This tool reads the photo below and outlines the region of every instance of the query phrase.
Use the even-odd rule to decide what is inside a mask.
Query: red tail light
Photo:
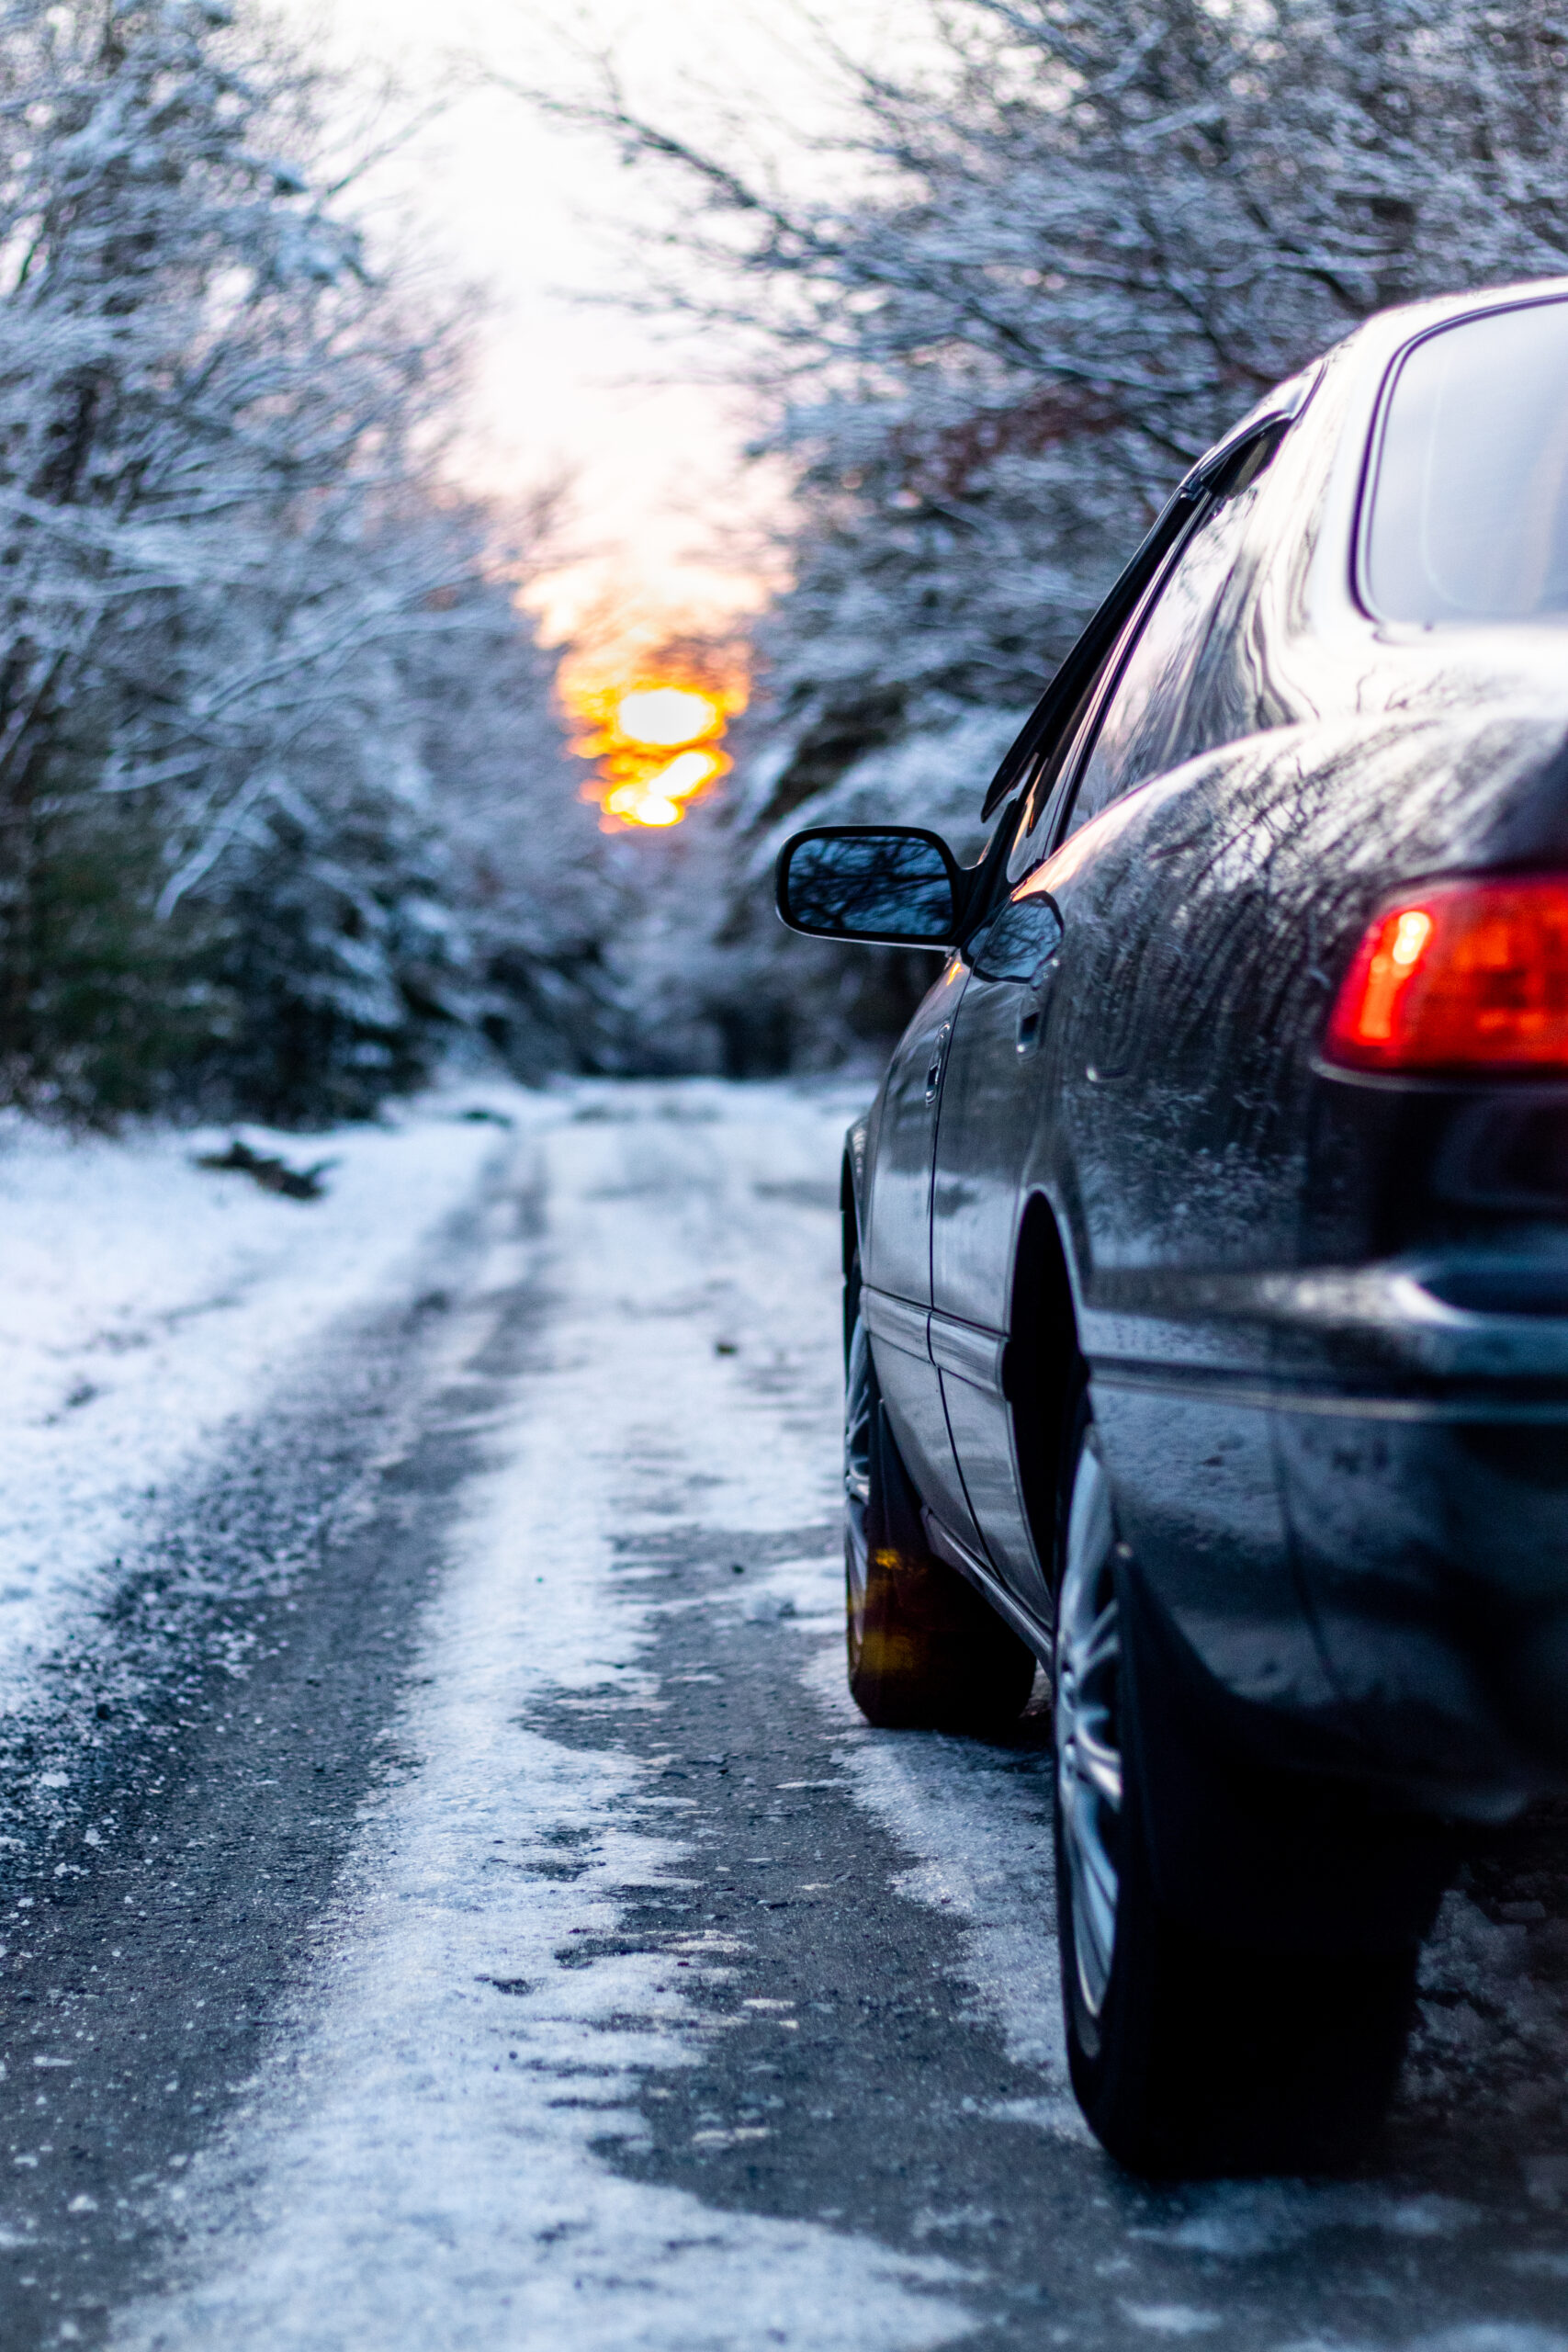
[[[1568,1069],[1568,875],[1483,878],[1438,883],[1401,897],[1379,911],[1363,937],[1331,1014],[1326,1041],[1328,1059],[1369,1070]]]

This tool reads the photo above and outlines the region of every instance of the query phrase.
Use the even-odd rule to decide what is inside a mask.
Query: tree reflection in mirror
[[[956,924],[955,874],[949,856],[934,835],[911,830],[855,828],[804,833],[787,844],[780,862],[779,911],[791,927],[817,935],[944,946],[953,939]]]

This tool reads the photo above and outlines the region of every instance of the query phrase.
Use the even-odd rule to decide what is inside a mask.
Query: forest
[[[585,799],[557,649],[541,646],[523,593],[550,560],[558,524],[547,489],[519,513],[456,491],[449,455],[468,356],[463,298],[418,255],[367,243],[341,151],[342,90],[249,0],[10,0],[0,69],[0,1101],[79,1123],[147,1111],[292,1122],[366,1114],[456,1055],[501,1061],[529,1081],[558,1070],[721,1069],[735,1076],[851,1064],[897,1029],[926,969],[918,956],[846,955],[789,939],[773,917],[768,869],[781,839],[803,820],[898,817],[937,825],[971,855],[987,776],[1102,591],[1185,469],[1266,390],[1380,308],[1433,291],[1559,275],[1568,265],[1568,10],[1527,0],[922,0],[919,70],[823,51],[850,97],[852,131],[815,198],[637,110],[611,74],[582,85],[576,131],[635,160],[645,305],[729,353],[753,423],[750,458],[787,482],[769,562],[784,584],[737,647],[684,647],[685,663],[748,671],[750,703],[728,737],[733,765],[665,831],[639,831]]]

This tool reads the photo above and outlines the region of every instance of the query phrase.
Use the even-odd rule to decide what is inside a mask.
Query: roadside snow
[[[23,1702],[36,1659],[60,1641],[74,1613],[104,1598],[118,1556],[130,1546],[167,1480],[192,1466],[234,1417],[255,1410],[288,1362],[338,1316],[395,1293],[414,1275],[420,1248],[472,1192],[498,1144],[494,1122],[464,1120],[473,1091],[416,1103],[383,1122],[312,1136],[272,1135],[263,1128],[144,1131],[124,1138],[72,1138],[11,1116],[0,1120],[0,1442],[6,1468],[0,1487],[0,1713]],[[299,1166],[330,1159],[324,1197],[306,1202],[263,1192],[246,1175],[199,1169],[197,1155],[223,1149],[236,1131],[254,1148]],[[525,1115],[530,1098],[506,1089],[504,1117]]]

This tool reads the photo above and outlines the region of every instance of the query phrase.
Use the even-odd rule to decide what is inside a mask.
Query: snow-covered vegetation
[[[354,218],[342,153],[344,95],[242,0],[10,0],[0,14],[0,1096],[85,1115],[190,1102],[286,1120],[360,1111],[419,1077],[453,1027],[484,1027],[523,1064],[570,1060],[594,926],[576,881],[597,837],[573,796],[550,707],[550,670],[515,611],[515,586],[542,553],[543,509],[510,526],[443,486],[443,453],[461,379],[464,295],[413,261],[369,249]]]
[[[615,90],[588,113],[690,199],[662,299],[739,347],[759,409],[758,455],[788,469],[794,491],[784,527],[791,586],[762,621],[753,748],[721,820],[704,888],[716,905],[709,990],[766,1016],[767,1001],[796,1010],[795,1052],[841,1051],[844,1029],[908,1000],[829,949],[785,944],[773,926],[762,876],[780,833],[818,816],[924,820],[972,833],[990,765],[1180,473],[1263,392],[1379,308],[1432,291],[1555,274],[1568,266],[1568,13],[1551,0],[960,0],[911,28],[911,71],[885,51],[860,67],[841,57],[855,134],[826,172],[767,175],[740,149],[705,149],[637,118]]]

